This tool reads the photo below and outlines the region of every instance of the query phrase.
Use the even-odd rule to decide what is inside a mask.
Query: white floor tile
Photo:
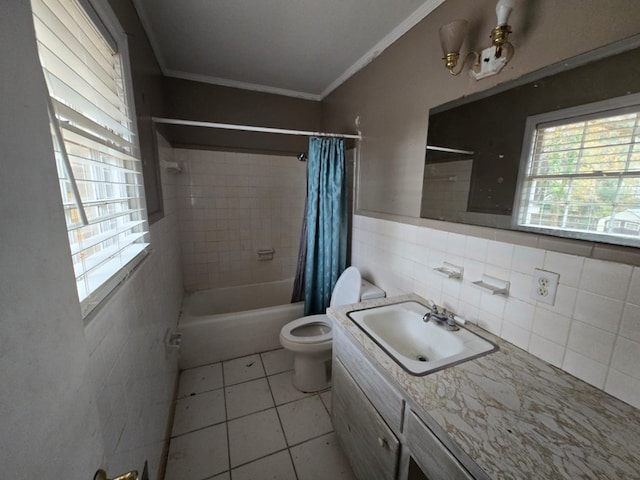
[[[192,395],[220,388],[223,386],[222,373],[222,367],[221,363],[218,363],[186,370],[181,372],[178,393],[178,398],[183,398]]]
[[[303,399],[282,405],[277,408],[285,434],[288,446],[295,445],[318,436],[331,432],[333,429],[329,416],[326,409],[318,395]]]
[[[227,423],[229,432],[229,446],[231,466],[235,467],[286,448],[286,443],[275,408],[232,420]]]
[[[173,426],[172,437],[226,421],[224,391],[219,389],[180,399],[176,402],[175,416]]]
[[[278,405],[307,397],[313,395],[298,391],[293,385],[293,371],[288,371],[275,375],[269,376],[268,379],[276,405]]]
[[[262,364],[259,354],[256,354],[223,362],[224,380],[226,386],[236,384],[265,376],[264,370]]]
[[[233,480],[296,480],[296,476],[290,456],[289,452],[285,450],[269,456],[255,461],[237,468],[233,470]]]
[[[340,448],[336,437],[334,433],[333,433],[314,439],[291,448],[291,453],[298,477],[298,480],[324,480],[328,479],[337,480],[356,480],[346,457]]]
[[[166,471],[165,480],[201,480],[223,472],[229,469],[226,424],[222,424],[193,432],[171,440]]]
[[[331,389],[320,394],[320,397],[322,401],[330,415],[331,415],[332,411],[332,394]]]
[[[294,369],[293,368],[293,353],[284,349],[281,349],[263,353],[261,355],[266,374],[271,375]]]
[[[266,377],[258,379],[231,386],[225,388],[225,394],[228,418],[232,419],[273,407],[274,404]]]

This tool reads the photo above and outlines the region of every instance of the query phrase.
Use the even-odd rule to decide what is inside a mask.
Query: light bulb
[[[497,26],[507,25],[509,17],[513,9],[514,5],[514,0],[499,0],[496,6]]]

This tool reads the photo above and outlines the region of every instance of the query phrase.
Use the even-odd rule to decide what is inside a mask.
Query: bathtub
[[[280,348],[279,332],[285,324],[304,315],[304,302],[290,303],[293,284],[293,279],[281,281],[199,291],[185,295],[178,330],[182,335],[180,362],[180,368],[185,369],[209,364],[273,349]]]

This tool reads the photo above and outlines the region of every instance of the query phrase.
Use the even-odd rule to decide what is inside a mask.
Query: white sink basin
[[[390,305],[348,312],[349,318],[357,325],[404,369],[413,375],[424,375],[496,351],[497,345],[462,327],[457,331],[448,331],[433,321],[423,322],[423,316],[429,309],[417,301],[408,301]]]

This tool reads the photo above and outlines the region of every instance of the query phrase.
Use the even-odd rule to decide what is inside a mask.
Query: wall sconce
[[[458,72],[454,71],[460,57],[460,50],[468,29],[468,21],[463,19],[456,20],[441,27],[439,31],[441,45],[443,50],[446,67],[452,75],[460,75],[469,56],[474,55],[475,61],[470,73],[476,80],[496,74],[507,64],[514,54],[514,46],[507,40],[512,28],[508,24],[508,19],[513,9],[514,0],[499,0],[496,6],[497,25],[492,31],[490,37],[493,45],[483,50],[480,54],[474,51],[469,52],[464,58]]]

